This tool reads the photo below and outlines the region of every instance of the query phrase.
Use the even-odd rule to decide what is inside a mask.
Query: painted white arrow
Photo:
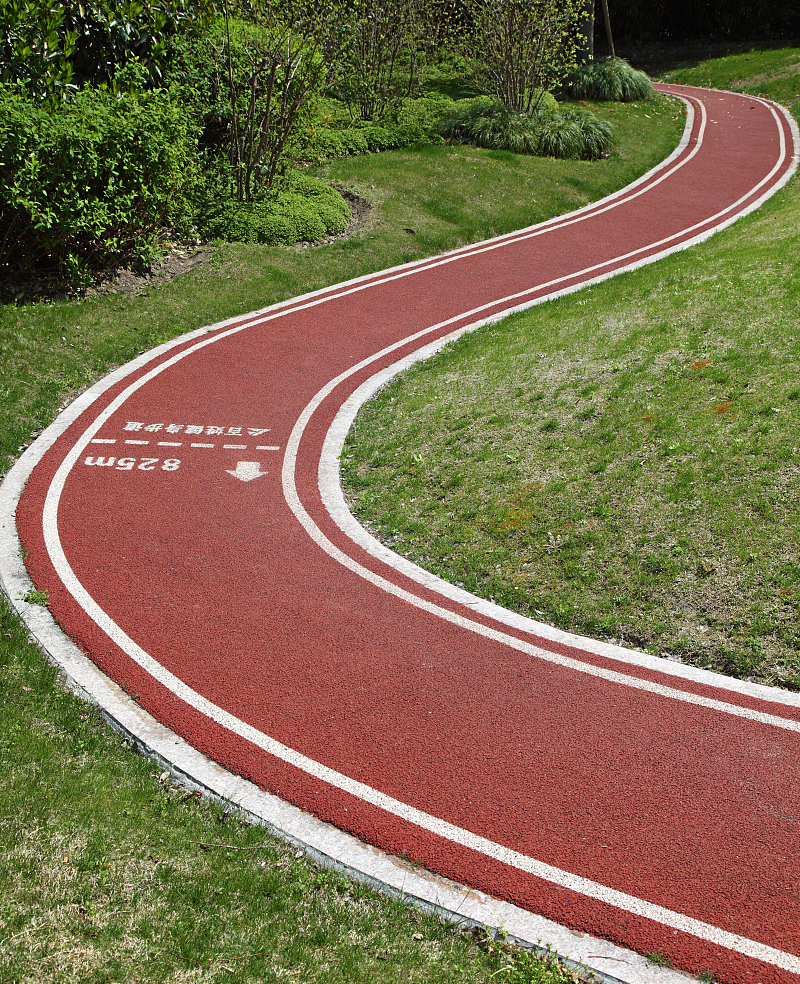
[[[269,473],[260,471],[260,462],[252,462],[238,461],[235,470],[226,470],[227,473],[245,482],[252,481]]]

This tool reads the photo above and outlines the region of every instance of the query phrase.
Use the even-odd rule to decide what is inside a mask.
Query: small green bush
[[[198,176],[195,142],[181,107],[165,91],[111,93],[105,90],[85,89],[60,106],[32,104],[20,85],[0,85],[0,279],[35,267],[67,269],[104,262],[113,254],[150,249],[154,234],[163,226],[180,227],[191,220],[190,192]]]
[[[519,113],[487,99],[482,99],[459,108],[444,122],[442,129],[443,135],[452,140],[471,143],[490,149],[503,149],[533,155],[539,152],[539,129],[537,116]]]
[[[323,118],[326,122],[313,128],[313,136],[310,142],[311,153],[304,155],[316,161],[320,161],[372,152],[378,152],[424,144],[429,145],[443,142],[439,130],[443,118],[453,109],[454,101],[445,96],[433,96],[407,100],[395,119],[388,118],[377,121],[343,119],[342,108],[330,100],[325,100]]]
[[[520,113],[485,99],[480,99],[458,108],[442,125],[442,135],[452,140],[466,142],[490,149],[499,149],[539,156],[549,156],[567,159],[595,159],[608,153],[613,143],[613,129],[609,123],[597,119],[593,114],[581,110],[552,108],[556,103],[528,114]]]
[[[349,208],[339,192],[318,180],[293,171],[281,186],[250,202],[240,202],[230,199],[202,211],[197,221],[201,232],[208,238],[233,242],[260,243],[270,245],[291,245],[300,241],[318,241],[326,236],[344,232],[350,217]]]
[[[589,99],[597,101],[616,101],[623,102],[646,101],[654,95],[654,88],[652,82],[644,72],[632,68],[626,60],[617,58],[604,58],[589,62],[574,71],[568,83],[568,90],[571,97],[577,99]]]
[[[540,142],[539,155],[557,158],[595,160],[608,153],[613,144],[613,127],[606,121],[598,120],[592,113],[575,109],[561,109],[555,112],[539,114]]]

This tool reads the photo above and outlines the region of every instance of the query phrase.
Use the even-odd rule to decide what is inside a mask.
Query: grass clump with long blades
[[[626,60],[618,58],[605,58],[592,61],[580,66],[574,71],[569,84],[569,94],[574,99],[589,99],[598,101],[639,102],[651,99],[655,91],[651,81],[645,73],[632,67]]]
[[[609,122],[601,120],[586,110],[558,108],[551,96],[552,104],[528,113],[521,113],[500,104],[478,101],[453,113],[442,125],[442,133],[446,138],[494,150],[506,150],[516,153],[576,160],[595,160],[609,153],[614,141],[613,128]]]

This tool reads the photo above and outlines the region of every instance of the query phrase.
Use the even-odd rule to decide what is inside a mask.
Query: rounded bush
[[[106,90],[84,89],[64,105],[34,104],[19,86],[0,84],[0,242],[0,276],[34,267],[52,268],[106,262],[112,254],[147,249],[154,235],[161,227],[188,224],[191,216],[190,195],[199,178],[195,140],[179,104],[163,91],[112,93]]]
[[[205,237],[233,242],[258,243],[269,245],[292,245],[300,241],[314,242],[345,231],[350,217],[349,208],[340,194],[319,180],[293,172],[287,179],[282,187],[250,202],[240,202],[228,199],[207,209],[197,222]]]
[[[617,58],[605,58],[595,60],[577,68],[572,74],[568,88],[570,96],[577,99],[589,99],[595,101],[614,101],[625,102],[644,101],[650,99],[655,91],[652,82],[644,72],[632,68],[626,60]]]

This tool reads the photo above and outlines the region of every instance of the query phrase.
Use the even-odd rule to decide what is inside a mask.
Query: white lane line
[[[281,450],[279,446],[256,446],[256,450],[277,451]]]
[[[143,440],[128,439],[124,441],[126,445],[148,445],[149,441]]]
[[[311,518],[300,500],[295,479],[297,456],[304,432],[317,408],[342,383],[366,367],[382,359],[405,343],[401,342],[387,348],[345,371],[325,385],[309,403],[297,421],[287,444],[282,473],[284,496],[292,512],[317,545],[340,564],[370,583],[420,609],[445,621],[538,659],[578,671],[604,680],[786,730],[800,733],[800,722],[673,688],[548,651],[421,598],[363,566],[330,541]],[[335,464],[345,434],[344,421],[349,420],[374,384],[371,378],[342,405],[345,409],[345,417],[335,419],[325,438],[319,464],[321,498],[335,522],[341,517],[341,509],[336,500],[336,489],[332,489],[331,472],[339,469]],[[427,347],[425,354],[430,355],[449,342],[485,324],[483,320],[458,329]],[[341,495],[337,474],[334,483]],[[443,322],[433,328],[440,328],[451,322]]]
[[[800,958],[745,938],[537,861],[417,810],[309,759],[270,738],[209,702],[167,671],[136,645],[96,603],[81,585],[63,554],[57,524],[58,505],[67,476],[94,434],[132,393],[189,354],[260,321],[264,322],[288,312],[274,312],[256,321],[237,325],[193,346],[156,367],[132,384],[111,403],[85,432],[63,461],[48,492],[43,518],[45,539],[54,567],[65,585],[90,617],[139,665],[182,699],[223,726],[271,754],[336,787],[349,792],[397,816],[479,852],[567,888],[706,940],[785,969],[800,971]],[[354,368],[348,375],[414,339],[422,337],[442,326],[434,326],[406,339]],[[712,230],[658,255],[664,255],[708,236]],[[288,447],[283,469],[285,478],[290,451]],[[527,307],[540,301],[535,299],[515,308]],[[629,679],[618,673],[621,681],[631,686]],[[753,203],[743,214],[757,206]],[[298,420],[293,436],[301,425]]]
[[[96,438],[91,441],[91,443],[96,444],[115,444],[117,439],[104,439]]]
[[[336,525],[351,540],[389,568],[475,613],[529,634],[593,653],[603,657],[705,685],[755,698],[760,701],[799,708],[800,694],[722,676],[718,674],[564,631],[518,614],[470,593],[442,579],[391,550],[368,532],[351,513],[341,488],[339,464],[346,437],[359,410],[367,400],[396,376],[417,362],[429,359],[466,331],[473,330],[471,326],[417,350],[399,361],[382,369],[359,386],[342,405],[325,436],[318,469],[318,483],[322,502]],[[536,651],[541,658],[561,662],[546,651]],[[725,704],[717,709],[725,711],[737,705]]]
[[[216,723],[271,755],[326,783],[425,830],[519,870],[588,897],[712,943],[800,974],[800,957],[785,952],[609,887],[535,859],[428,814],[325,766],[279,742],[214,704],[167,670],[134,642],[106,613],[84,588],[69,565],[58,538],[57,507],[65,481],[78,455],[74,447],[57,472],[46,499],[43,524],[49,553],[55,569],[64,584],[89,617],[140,667],[180,699]]]
[[[247,445],[241,444],[224,444],[222,449],[235,449],[239,450],[247,448]]]
[[[214,444],[206,443],[191,443],[190,446],[192,448],[197,448],[212,449],[216,446]]]
[[[157,446],[174,447],[182,447],[182,442],[177,442],[159,441]]]

